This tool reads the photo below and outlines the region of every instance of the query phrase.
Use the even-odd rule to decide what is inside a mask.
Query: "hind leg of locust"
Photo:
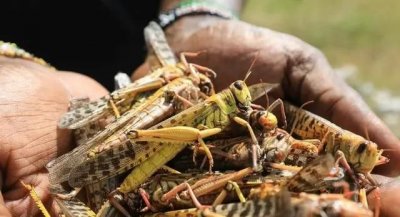
[[[175,197],[176,197],[177,194],[182,191],[187,190],[188,193],[190,198],[195,206],[199,209],[204,209],[208,207],[209,206],[205,206],[200,203],[195,195],[191,186],[186,182],[183,183],[175,187],[168,192],[162,196],[161,200],[164,202],[168,202]]]
[[[209,160],[209,170],[211,171],[213,164],[213,160],[212,155],[209,149],[204,142],[203,139],[204,138],[214,135],[222,131],[220,128],[215,128],[200,130],[196,128],[181,126],[174,127],[164,128],[152,130],[133,130],[129,132],[128,136],[131,140],[136,141],[149,141],[166,142],[164,141],[173,142],[178,142],[189,143],[197,140],[200,145],[204,150]]]
[[[21,179],[20,182],[24,188],[28,190],[31,197],[34,201],[39,209],[45,217],[50,217],[50,215],[49,213],[42,202],[40,198],[36,192],[33,186],[28,184],[25,184]]]

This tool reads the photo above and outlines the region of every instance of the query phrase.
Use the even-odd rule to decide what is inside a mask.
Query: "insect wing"
[[[102,115],[104,110],[108,107],[107,105],[108,101],[107,97],[103,97],[97,100],[83,105],[83,106],[70,111],[63,115],[60,120],[58,125],[60,129],[61,128],[76,129],[83,126],[91,121],[96,119]]]
[[[148,158],[150,154],[156,152],[162,147],[161,145],[157,148],[149,149],[149,144],[145,143],[138,144],[128,141],[120,145],[113,146],[106,150],[104,150],[96,155],[96,156],[85,161],[71,170],[68,180],[70,185],[73,187],[81,187],[84,185],[106,179],[122,173],[131,169],[141,163]]]
[[[95,217],[96,215],[93,211],[82,202],[74,198],[69,200],[63,200],[56,197],[55,196],[55,200],[59,206],[61,210],[66,217]]]
[[[299,192],[310,192],[319,190],[320,184],[323,179],[329,175],[331,171],[334,166],[334,157],[330,154],[326,154],[321,156],[320,156],[308,164],[304,167],[290,179],[289,179],[287,183],[287,187],[290,191]]]
[[[145,39],[149,52],[150,55],[154,53],[158,60],[161,64],[161,66],[174,65],[177,63],[176,58],[174,54],[168,44],[164,33],[160,26],[155,22],[152,21],[145,27],[144,32]]]
[[[179,113],[148,129],[157,129],[166,127],[177,126],[185,126],[196,127],[200,124],[216,110],[214,109],[218,109],[218,105],[208,102],[209,101],[205,101],[190,107],[190,108]]]
[[[249,90],[251,95],[252,101],[254,101],[263,96],[272,89],[278,86],[280,84],[272,83],[257,83],[259,84],[255,84],[248,87]]]

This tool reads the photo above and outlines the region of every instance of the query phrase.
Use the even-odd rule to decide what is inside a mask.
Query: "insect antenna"
[[[266,114],[268,117],[268,111],[269,113],[268,109],[270,105],[268,94],[268,90],[266,88],[264,89],[266,100],[266,106],[265,111],[266,109]],[[263,81],[264,80],[260,79],[260,83],[263,83]]]
[[[393,148],[389,149],[379,149],[385,152],[393,152],[400,151],[399,149],[396,149]]]
[[[365,125],[364,130],[366,132],[364,132],[366,136],[366,138],[369,142],[370,140],[368,130],[366,126]]]
[[[252,69],[257,59],[260,52],[258,50],[247,72],[243,81],[246,82],[247,79],[250,75],[252,73],[251,69]]]

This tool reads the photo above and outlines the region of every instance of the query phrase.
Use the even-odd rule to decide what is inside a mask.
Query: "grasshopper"
[[[134,108],[114,122],[106,126],[106,128],[89,139],[85,138],[81,139],[79,143],[85,143],[84,145],[75,149],[71,152],[64,155],[56,159],[48,164],[48,169],[50,172],[50,183],[58,183],[67,181],[69,172],[75,165],[79,165],[87,156],[82,156],[99,143],[119,129],[126,125],[125,129],[132,127],[140,129],[149,126],[156,121],[162,120],[174,113],[174,104],[171,100],[161,97],[167,92],[179,93],[186,89],[194,88],[192,86],[199,86],[204,95],[209,95],[214,93],[212,84],[209,78],[201,74],[197,75],[192,64],[188,64],[181,54],[182,63],[176,63],[175,58],[170,58],[173,54],[168,45],[162,32],[158,26],[152,22],[145,30],[145,35],[149,38],[149,42],[160,60],[167,58],[169,60],[161,61],[171,68],[176,68],[182,75],[180,75],[178,81],[174,81],[157,91],[149,97],[145,97],[145,102],[136,103]],[[144,81],[151,81],[152,74],[147,77],[140,79],[128,86],[140,86],[139,83],[143,84]],[[165,68],[156,69],[158,76],[165,76],[161,73],[167,73]],[[123,131],[123,129],[113,137],[108,139],[108,141],[117,140]],[[183,76],[183,71],[187,74],[183,69],[192,71],[187,76]],[[89,122],[85,121],[79,121],[79,126]],[[115,90],[119,94],[125,89]],[[185,65],[184,69],[178,67]],[[99,109],[95,111],[106,111]],[[205,69],[211,72],[213,70]],[[74,124],[74,128],[78,126]],[[124,144],[124,140],[120,143]],[[171,103],[166,102],[171,101]]]
[[[66,217],[94,217],[96,216],[95,212],[88,207],[82,202],[76,198],[69,198],[68,200],[59,198],[60,197],[54,197],[55,200],[61,210]],[[67,193],[61,185],[51,185],[50,190],[51,194],[65,194]]]
[[[150,150],[159,146],[162,146],[160,150],[145,160],[140,166],[136,167],[120,186],[119,191],[125,193],[137,188],[141,184],[159,168],[170,160],[185,147],[188,142],[196,139],[205,146],[201,136],[197,130],[191,130],[181,131],[180,134],[172,134],[171,128],[165,127],[180,126],[184,126],[214,129],[221,129],[213,132],[219,132],[233,122],[237,122],[244,125],[252,132],[248,123],[242,119],[238,117],[239,114],[251,110],[251,96],[248,88],[244,81],[239,80],[233,83],[226,89],[210,97],[203,102],[184,111],[150,128],[151,131],[135,130],[130,135],[133,142],[144,135],[149,140],[153,139],[163,141],[162,137],[169,136],[171,142],[186,139],[183,143],[179,142],[162,143],[158,142],[148,142]],[[151,138],[153,134],[160,133],[161,138],[156,135]],[[186,133],[191,133],[192,137],[185,136]],[[255,155],[258,151],[253,148],[253,152]],[[270,85],[271,88],[276,85]],[[210,155],[208,155],[210,160]]]
[[[296,211],[296,216],[336,216],[351,217],[355,216],[366,217],[373,217],[373,212],[365,207],[360,203],[354,202],[345,198],[342,194],[325,194],[317,195],[313,194],[301,193],[299,198],[292,198],[291,204],[292,203]]]
[[[332,187],[334,182],[338,182],[342,180],[344,176],[341,169],[334,167],[334,159],[332,155],[328,154],[318,157],[303,167],[301,168],[295,168],[283,165],[271,163],[267,166],[281,170],[279,171],[289,169],[296,173],[293,175],[285,175],[282,173],[275,177],[272,182],[270,181],[267,182],[268,179],[262,179],[264,184],[271,184],[276,185],[280,187],[284,187],[293,192],[311,192],[328,191]],[[264,192],[259,194],[265,194]]]
[[[241,192],[239,187],[235,181],[240,180],[254,171],[251,168],[247,168],[240,171],[221,174],[184,174],[174,175],[178,177],[164,176],[165,177],[155,176],[155,182],[148,184],[153,188],[146,191],[142,188],[139,189],[143,198],[146,202],[148,208],[154,212],[155,211],[165,210],[169,206],[176,208],[181,208],[197,206],[198,208],[203,207],[197,198],[199,197],[206,196],[206,203],[210,203],[210,199],[215,199],[214,204],[219,204],[227,195],[227,190],[235,190],[241,201],[245,201],[243,194]],[[209,194],[214,192],[222,191],[218,196],[214,193],[214,196]],[[201,200],[204,198],[198,198]]]
[[[291,200],[290,195],[288,191],[281,190],[277,193],[268,197],[263,199],[259,199],[249,200],[243,203],[236,203],[224,204],[213,207],[204,210],[195,209],[191,209],[172,211],[160,214],[153,215],[153,216],[188,217],[195,216],[226,217],[245,217],[249,216],[258,217],[289,216],[294,216],[293,213],[294,212],[293,207],[291,204]]]
[[[137,95],[140,93],[153,90],[161,87],[171,80],[185,75],[190,74],[189,65],[186,60],[185,55],[196,55],[192,53],[181,53],[181,62],[177,63],[176,59],[171,50],[160,27],[155,22],[151,22],[145,29],[145,37],[148,41],[149,48],[149,53],[155,53],[161,63],[162,67],[155,70],[149,74],[139,79],[123,88],[114,91],[107,96],[101,98],[93,102],[88,103],[84,106],[68,112],[60,119],[59,126],[61,128],[75,129],[95,120],[113,113],[117,118],[122,114],[129,110]],[[215,76],[215,73],[211,70],[205,67],[199,66],[195,64],[190,65]]]
[[[318,139],[324,142],[319,148],[325,151],[325,152],[341,156],[340,159],[344,160],[344,165],[349,164],[348,171],[351,172],[349,167],[353,168],[355,172],[364,174],[371,183],[376,184],[370,173],[375,166],[387,162],[387,158],[381,156],[383,150],[378,150],[377,145],[373,142],[366,139],[349,131],[342,129],[329,121],[307,111],[298,108],[288,103],[285,103],[286,114],[289,115],[288,122],[295,134],[303,139]],[[295,115],[298,116],[298,121],[295,121]]]
[[[126,130],[133,128],[145,128],[160,119],[164,119],[175,112],[175,108],[174,97],[164,97],[166,92],[170,93],[170,91],[179,93],[188,88],[195,86],[190,78],[186,77],[181,77],[183,78],[176,79],[157,91],[150,97],[146,101],[146,103],[141,105],[133,111],[125,114],[116,122],[114,122],[106,126],[106,129],[100,132],[87,141],[84,145],[76,148],[71,152],[59,157],[48,166],[50,182],[53,183],[67,182],[70,171],[71,170],[89,158],[94,158],[93,153],[97,153],[99,151],[89,151],[97,146],[101,146],[98,150],[107,149],[103,147],[114,143],[115,148],[119,148],[115,143],[125,145],[127,141],[124,137]],[[80,174],[85,174],[89,168],[83,166],[82,170],[78,169],[76,171]],[[125,126],[121,128],[121,124],[122,120],[125,124]],[[205,79],[209,79],[205,76],[199,76]],[[107,155],[107,158],[112,159],[112,156]],[[129,147],[126,151],[130,151]],[[209,83],[203,83],[207,85]],[[141,150],[144,147],[140,147]],[[118,157],[116,153],[115,157]],[[90,156],[86,155],[89,153]]]
[[[283,129],[278,128],[272,133],[262,133],[260,134],[256,133],[260,145],[261,163],[268,163],[266,162],[279,163],[284,162],[286,165],[303,166],[310,162],[318,156],[318,146],[320,142],[319,140],[298,140],[293,138]],[[252,142],[251,138],[247,136],[234,137],[236,138],[214,140],[206,142],[206,143],[214,157],[215,161],[215,167],[218,169],[240,169],[248,166],[251,161],[248,148]],[[172,164],[180,170],[196,167],[196,165],[190,162],[188,154],[183,154]],[[207,159],[204,156],[201,168]],[[199,153],[204,154],[201,149]]]
[[[299,205],[296,198],[291,198],[287,188],[293,188],[294,185],[298,189],[307,191],[311,189],[310,186],[312,183],[322,187],[318,184],[330,171],[330,170],[334,165],[334,160],[332,156],[328,155],[326,156],[321,156],[306,166],[295,175],[289,178],[284,176],[275,177],[275,176],[260,177],[261,181],[256,188],[251,189],[251,191],[247,201],[243,203],[233,203],[214,206],[206,210],[192,209],[172,211],[157,215],[155,216],[190,216],[199,215],[199,216],[211,214],[210,216],[284,216],[298,216],[293,213],[296,213]],[[250,177],[244,180],[245,185],[251,185],[253,178]],[[305,179],[307,184],[301,185],[304,180],[301,179]],[[299,216],[303,216],[300,212]]]
[[[113,146],[113,148],[101,153],[104,157],[97,156],[97,160],[90,160],[75,168],[76,173],[71,173],[70,177],[70,184],[73,186],[81,186],[87,183],[103,179],[128,170],[137,165],[146,159],[151,154],[162,148],[158,143],[155,147],[150,148],[150,144],[137,145],[127,141],[118,146]],[[97,162],[101,163],[102,167],[100,164],[98,169],[94,169],[95,174],[92,175],[84,172],[79,171],[86,171],[94,166],[97,168],[96,163]],[[251,89],[255,91],[258,98],[260,95],[260,85],[258,85]],[[187,113],[182,116],[186,116],[191,113],[187,111],[194,111],[190,109],[183,112]],[[106,174],[102,172],[106,170],[111,172]],[[118,158],[118,165],[114,164],[115,161],[116,163]],[[264,87],[270,85],[263,84]],[[200,110],[198,106],[196,110]],[[200,113],[200,111],[196,111],[196,113]],[[76,183],[71,183],[75,181],[76,179]],[[191,116],[193,116],[193,112]]]
[[[306,193],[302,192],[296,197],[291,197],[287,205],[293,208],[291,215],[287,214],[287,216],[346,216],[350,217],[355,216],[372,217],[372,212],[366,208],[361,205],[360,203],[354,202],[346,198],[346,194],[338,194],[324,193],[320,195]],[[251,195],[248,197],[253,200],[264,200],[278,194],[283,191],[288,191],[284,188],[263,184],[257,189],[252,190]]]

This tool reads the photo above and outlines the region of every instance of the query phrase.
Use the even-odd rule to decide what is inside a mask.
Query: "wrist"
[[[207,15],[198,15],[194,16],[190,16],[184,17],[178,20],[166,28],[165,27],[165,32],[168,39],[178,38],[181,39],[187,38],[188,36],[197,31],[205,28],[221,21],[226,21],[225,19],[218,17],[211,16]]]
[[[174,44],[181,42],[194,33],[218,22],[225,20],[231,20],[237,18],[237,14],[240,12],[242,0],[185,0],[181,1],[175,0],[171,0],[167,1],[163,1],[161,7],[161,12],[158,18],[159,25],[164,29],[171,47],[175,47]]]
[[[232,8],[225,4],[222,4],[218,1],[212,0],[214,1],[208,0],[185,0],[180,2],[176,6],[171,9],[167,10],[161,10],[157,20],[158,24],[164,29],[173,24],[179,20],[185,17],[197,17],[201,16],[203,18],[198,21],[204,21],[204,18],[208,18],[215,17],[225,19],[234,19],[238,17],[237,13]],[[191,26],[197,26],[199,22],[195,22]]]
[[[243,6],[243,0],[212,0],[212,2],[219,6],[231,11],[233,13],[238,15],[241,11]],[[182,0],[164,0],[161,2],[160,11],[160,12],[164,12],[172,9],[177,7],[181,4],[186,2],[188,1]],[[202,0],[197,1],[200,2],[202,2]]]

